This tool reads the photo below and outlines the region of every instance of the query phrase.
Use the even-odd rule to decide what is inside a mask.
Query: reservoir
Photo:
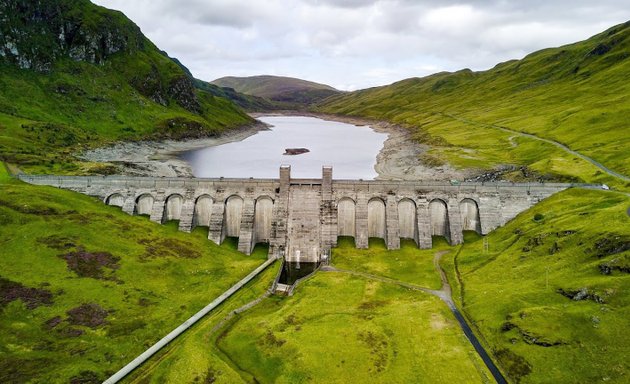
[[[181,156],[190,163],[195,177],[258,178],[277,178],[280,165],[291,165],[291,176],[302,178],[321,177],[322,166],[333,166],[335,179],[373,179],[378,175],[374,169],[377,155],[388,135],[384,133],[377,132],[367,126],[356,126],[351,124],[324,120],[312,117],[292,116],[266,116],[257,118],[270,126],[270,130],[262,131],[241,141],[187,152]],[[297,155],[283,155],[288,148],[307,148],[309,152]]]

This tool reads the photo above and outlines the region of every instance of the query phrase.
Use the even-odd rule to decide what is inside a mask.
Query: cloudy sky
[[[122,11],[137,24],[150,39],[171,56],[179,58],[199,79],[210,80],[224,76],[245,76],[268,74],[296,77],[325,83],[346,91],[386,84],[409,77],[422,76],[441,71],[452,71],[464,68],[483,70],[510,59],[519,58],[536,50],[582,40],[617,24],[630,20],[630,6],[627,0],[387,0],[91,0],[97,4]]]

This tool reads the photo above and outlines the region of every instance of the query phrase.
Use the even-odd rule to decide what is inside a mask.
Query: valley
[[[270,12],[230,14],[214,4],[166,42],[196,54],[178,60],[149,40],[170,26],[145,27],[150,14],[137,20],[87,0],[0,1],[0,383],[114,383],[113,375],[177,327],[191,326],[119,381],[125,383],[558,383],[629,382],[627,333],[630,328],[630,84],[630,22],[620,23],[582,41],[536,51],[485,70],[442,72],[363,89],[344,79],[332,85],[280,75],[288,44],[279,34],[251,51],[256,69],[272,60],[273,75],[244,75],[245,53],[193,41],[201,20],[231,33],[203,35],[210,42],[241,34],[256,42],[257,22]],[[317,53],[306,48],[310,44],[333,44],[330,34],[289,34],[309,60],[301,66],[317,79]],[[380,11],[364,18],[365,3],[305,2],[321,10],[332,5],[350,26],[356,17],[380,21]],[[186,321],[262,265],[270,265],[195,324]],[[316,272],[291,283],[278,282],[289,262],[309,264]],[[204,78],[208,48],[212,56],[226,55],[225,75]],[[340,61],[327,70],[343,72],[350,46],[326,51]],[[354,48],[373,49],[358,43],[366,31],[346,31]],[[366,78],[398,69],[392,59],[390,68],[361,72]],[[417,28],[418,22],[393,26],[381,20],[391,31]],[[332,22],[316,12],[304,24]]]

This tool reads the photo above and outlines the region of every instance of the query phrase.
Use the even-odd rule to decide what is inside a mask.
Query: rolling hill
[[[237,106],[217,92],[213,93],[196,87],[192,78],[176,63],[144,36],[138,27],[121,13],[97,6],[86,0],[43,0],[36,2],[0,2],[0,14],[4,15],[0,28],[0,152],[2,160],[19,165],[29,171],[42,171],[58,173],[106,171],[95,166],[78,162],[72,155],[83,148],[100,145],[117,140],[135,140],[151,138],[182,138],[212,135],[254,121]]]
[[[521,60],[514,60],[502,63],[487,71],[476,72],[466,69],[453,73],[444,72],[421,78],[411,78],[386,86],[368,89],[341,95],[326,100],[316,109],[321,112],[391,121],[409,128],[415,139],[434,146],[425,156],[426,161],[432,163],[448,162],[457,167],[487,169],[504,165],[526,167],[525,171],[512,175],[515,179],[527,172],[550,176],[555,179],[594,182],[616,182],[597,167],[555,146],[521,134],[526,133],[557,142],[591,158],[618,173],[630,175],[628,120],[630,113],[630,83],[626,80],[630,74],[630,22],[614,27],[582,42],[532,53]]]
[[[279,106],[289,109],[302,107],[310,105],[323,100],[331,96],[340,94],[341,92],[327,85],[294,78],[263,75],[262,76],[244,77],[225,77],[212,81],[212,84],[225,88],[229,88],[233,89],[237,92],[270,100],[281,104]]]
[[[626,212],[630,204],[630,198],[625,194],[606,191],[570,189],[547,199],[487,236],[483,241],[478,236],[470,236],[451,258],[451,266],[446,269],[455,271],[448,279],[457,285],[456,291],[460,298],[459,304],[476,330],[483,338],[507,377],[514,383],[547,383],[628,382],[630,367],[626,358],[628,346],[626,334],[630,326],[630,273],[630,217]]]

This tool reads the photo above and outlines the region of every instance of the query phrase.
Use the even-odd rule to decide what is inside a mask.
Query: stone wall
[[[120,207],[129,214],[146,215],[153,221],[160,223],[172,220],[179,221],[179,229],[189,233],[194,227],[208,227],[208,239],[220,244],[227,237],[238,237],[238,250],[249,255],[257,243],[269,243],[269,256],[308,262],[318,261],[322,255],[329,255],[330,248],[336,246],[337,236],[353,236],[357,248],[367,248],[370,236],[384,239],[389,249],[399,249],[401,237],[413,239],[420,248],[432,248],[432,236],[444,236],[452,245],[463,242],[463,230],[473,230],[484,235],[504,224],[523,211],[555,193],[572,186],[571,184],[507,183],[476,183],[363,181],[333,180],[331,167],[324,167],[322,179],[291,179],[289,166],[282,166],[279,179],[224,179],[160,178],[110,176],[98,177],[48,176],[20,176],[23,181],[39,185],[47,185],[71,190],[97,197],[107,204]]]

